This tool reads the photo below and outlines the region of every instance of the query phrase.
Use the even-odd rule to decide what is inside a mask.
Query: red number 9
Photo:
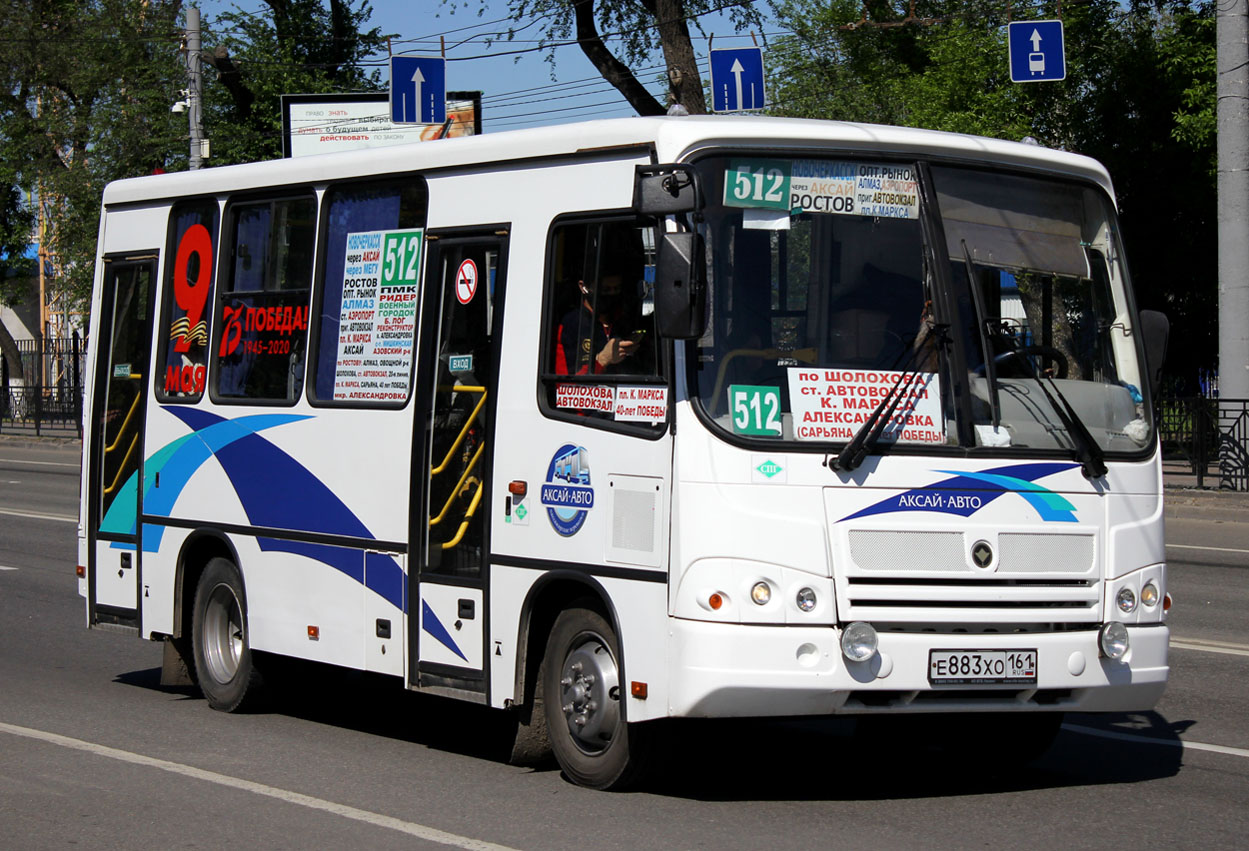
[[[207,299],[212,269],[212,253],[211,236],[207,228],[199,224],[193,224],[180,239],[175,261],[174,292],[177,305],[186,313],[186,329],[173,347],[176,352],[187,352],[190,348],[191,335],[202,318]],[[198,255],[200,268],[196,281],[192,282],[188,277],[188,268],[192,254]]]

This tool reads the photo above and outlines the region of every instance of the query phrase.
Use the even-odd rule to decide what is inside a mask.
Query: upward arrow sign
[[[738,110],[744,108],[743,97],[742,75],[745,69],[741,64],[739,60],[735,59],[729,71],[735,76],[736,86],[736,101]]]
[[[1034,28],[1030,37],[1033,47],[1033,52],[1040,52],[1040,47],[1041,37],[1038,31]]]
[[[411,79],[415,86],[415,99],[413,120],[420,120],[422,99],[421,97],[423,84],[425,79],[419,67],[417,67]],[[406,108],[405,110],[405,118],[406,116]]]

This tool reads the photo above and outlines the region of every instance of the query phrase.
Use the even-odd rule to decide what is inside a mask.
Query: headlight
[[[871,659],[876,654],[878,647],[878,637],[874,628],[869,624],[862,622],[855,622],[850,624],[843,630],[840,643],[843,654],[849,661],[858,662],[865,662]]]
[[[796,604],[799,609],[804,612],[810,612],[815,608],[817,601],[816,594],[814,590],[808,587],[803,587],[797,592],[796,599]]]
[[[1159,590],[1156,584],[1152,580],[1142,588],[1140,600],[1147,608],[1152,608],[1159,602],[1160,596]]]
[[[1103,655],[1108,658],[1114,660],[1122,659],[1126,654],[1129,648],[1129,635],[1126,626],[1119,622],[1112,622],[1104,625],[1099,632],[1099,644]]]
[[[767,605],[770,601],[771,595],[771,589],[768,583],[764,581],[759,581],[752,586],[751,593],[751,597],[754,602],[761,606]]]
[[[1124,587],[1119,590],[1116,599],[1117,607],[1124,613],[1129,614],[1134,611],[1137,605],[1137,600],[1136,595],[1132,588],[1128,587]]]

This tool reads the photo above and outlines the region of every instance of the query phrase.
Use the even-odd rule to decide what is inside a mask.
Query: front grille
[[[849,529],[846,533],[850,559],[835,566],[841,619],[877,622],[926,622],[951,626],[966,622],[1011,624],[1028,623],[1087,624],[1099,620],[1102,588],[1098,577],[1097,538],[1093,531],[1040,532],[984,529],[923,530]],[[978,567],[971,553],[987,544],[993,555],[984,567]]]

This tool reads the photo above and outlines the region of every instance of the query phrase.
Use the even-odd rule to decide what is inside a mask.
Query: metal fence
[[[1198,487],[1249,491],[1249,399],[1211,399],[1200,397],[1162,398],[1158,410],[1158,424],[1164,459],[1187,462]]]
[[[31,434],[38,436],[51,434],[82,437],[83,380],[85,368],[85,347],[78,334],[69,337],[44,340],[18,340],[17,344],[21,357],[24,380],[12,375],[6,358],[0,357],[0,432]]]

